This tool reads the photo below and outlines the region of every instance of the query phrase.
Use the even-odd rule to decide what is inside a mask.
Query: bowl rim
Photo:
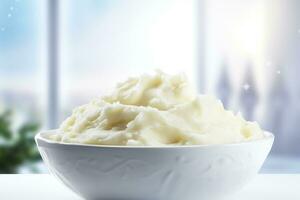
[[[114,149],[179,149],[200,148],[221,147],[225,147],[247,145],[261,143],[269,142],[273,143],[275,136],[271,132],[265,131],[263,132],[264,136],[263,138],[259,139],[252,140],[239,142],[235,143],[213,144],[190,145],[186,145],[176,146],[177,145],[169,146],[168,145],[162,146],[136,146],[114,145],[100,145],[94,144],[74,143],[70,143],[54,141],[43,137],[43,135],[48,133],[48,134],[54,131],[56,131],[59,129],[51,129],[53,130],[42,131],[36,134],[35,137],[35,141],[38,147],[68,147],[93,148]]]

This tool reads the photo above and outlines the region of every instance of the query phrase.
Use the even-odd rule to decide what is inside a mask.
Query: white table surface
[[[46,200],[78,200],[82,199],[72,192],[51,176],[47,174],[41,174],[37,175],[0,175],[0,200],[35,200],[39,199]],[[259,175],[248,185],[241,191],[233,197],[228,199],[235,200],[300,200],[300,174],[296,175],[297,174],[284,175],[286,174],[278,175],[269,174],[267,175]]]

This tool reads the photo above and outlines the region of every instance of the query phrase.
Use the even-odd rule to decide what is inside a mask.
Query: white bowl
[[[38,147],[44,161],[52,174],[59,178],[62,182],[72,190],[84,198],[96,200],[101,199],[105,200],[134,199],[140,199],[188,200],[197,199],[206,200],[219,199],[235,192],[241,188],[252,178],[256,175],[268,154],[273,144],[274,136],[270,133],[266,132],[266,137],[260,140],[233,144],[188,146],[166,147],[139,147],[117,146],[104,146],[58,143],[44,138],[45,134],[52,134],[54,130],[37,134],[35,138]]]

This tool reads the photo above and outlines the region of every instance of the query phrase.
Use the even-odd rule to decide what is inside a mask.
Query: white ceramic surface
[[[99,200],[130,200],[135,199],[141,200],[145,199],[153,200],[157,199],[172,200],[209,200],[220,199],[237,191],[243,187],[249,180],[255,176],[262,165],[270,150],[273,143],[274,137],[271,133],[266,133],[267,137],[263,139],[255,141],[233,144],[190,146],[166,147],[135,147],[101,146],[74,144],[63,144],[47,140],[43,136],[46,134],[51,134],[51,131],[36,134],[36,141],[40,152],[44,161],[52,174],[59,178],[62,182],[75,192],[86,199]]]

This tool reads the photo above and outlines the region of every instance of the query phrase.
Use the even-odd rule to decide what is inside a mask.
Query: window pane
[[[25,125],[31,126],[30,130],[35,134],[38,128],[32,125],[37,123],[40,128],[44,122],[44,102],[45,81],[43,80],[44,68],[44,42],[42,42],[44,33],[43,24],[44,24],[43,17],[44,10],[43,1],[27,0],[29,1],[2,0],[0,6],[0,97],[0,111],[1,119],[3,123],[0,131],[1,151],[5,148],[8,143],[15,141],[16,145],[25,144],[25,141],[12,138],[7,138],[4,134],[4,128],[7,124],[11,135],[22,134],[31,134],[29,130],[18,131],[19,128]],[[6,159],[7,168],[1,167],[0,173],[18,172],[21,165],[27,161],[29,161],[33,158],[23,153],[30,148],[35,148],[34,140],[30,140],[32,146],[28,147],[26,145],[19,151],[9,152],[15,156],[8,157],[2,153],[0,159]],[[14,159],[21,159],[22,162],[16,164]],[[12,115],[9,117],[6,111],[11,111]],[[3,122],[4,118],[8,118],[8,122]]]
[[[62,9],[62,61],[61,59],[62,72],[61,76],[63,109],[64,115],[69,113],[72,108],[76,105],[86,102],[91,98],[101,94],[107,88],[113,86],[116,82],[124,79],[131,75],[147,72],[157,68],[165,70],[169,72],[184,71],[194,78],[195,60],[195,54],[196,46],[195,41],[196,21],[194,1],[190,0],[168,0],[162,1],[158,0],[150,1],[130,0],[132,1],[114,0],[104,0],[98,1],[94,0],[80,1],[73,1],[69,0],[63,2]]]
[[[207,13],[207,21],[205,30],[206,52],[207,85],[206,92],[215,94],[220,97],[227,107],[236,111],[241,111],[245,119],[258,121],[263,128],[275,134],[275,141],[270,155],[265,164],[262,172],[275,172],[279,173],[294,172],[300,172],[300,153],[298,124],[300,120],[299,94],[299,86],[298,81],[299,69],[300,36],[299,38],[300,17],[299,10],[300,2],[291,0],[267,1],[256,0],[250,1],[231,0],[222,2],[217,0],[208,1],[205,9]]]

